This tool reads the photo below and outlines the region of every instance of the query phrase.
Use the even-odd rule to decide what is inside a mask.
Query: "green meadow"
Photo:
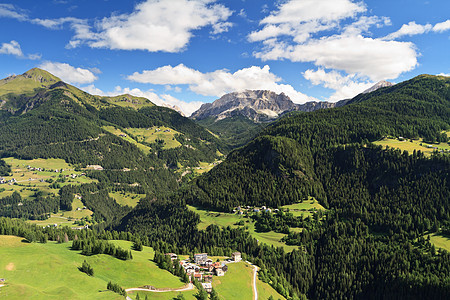
[[[178,288],[184,285],[179,279],[168,272],[157,267],[152,261],[155,252],[150,248],[145,246],[142,252],[132,250],[133,260],[123,261],[108,255],[82,256],[80,252],[70,250],[71,243],[58,244],[52,241],[46,244],[22,242],[22,238],[10,236],[0,236],[0,277],[6,279],[6,285],[0,288],[0,298],[17,299],[124,299],[118,295],[106,290],[106,286],[109,281],[115,282],[125,288],[137,287],[145,285],[152,285],[158,288]],[[77,269],[85,259],[94,268],[94,276],[90,277]],[[126,249],[131,249],[131,242],[123,241],[112,241],[116,244]]]
[[[145,198],[146,194],[138,194],[127,192],[122,191],[118,191],[116,192],[109,192],[109,196],[113,198],[117,203],[123,206],[127,205],[131,207],[135,207],[142,198]]]
[[[384,139],[374,142],[374,144],[383,146],[384,147],[396,148],[403,151],[405,150],[412,154],[414,150],[423,152],[425,155],[429,156],[436,150],[431,147],[436,147],[437,147],[437,150],[450,151],[450,145],[447,143],[442,143],[430,144],[423,142],[423,139],[417,140],[401,140],[394,138],[384,138]],[[448,136],[450,132],[446,132]]]
[[[450,252],[450,236],[446,236],[438,234],[434,234],[430,236],[430,242],[436,246],[436,247],[444,249]]]
[[[188,205],[188,209],[195,212],[200,215],[201,222],[198,225],[198,229],[203,231],[207,227],[212,224],[219,226],[225,227],[229,226],[234,228],[239,227],[236,223],[240,221],[244,221],[244,228],[246,228],[253,237],[257,239],[260,243],[264,243],[278,247],[282,247],[289,252],[298,247],[294,246],[289,246],[284,243],[280,241],[286,234],[281,233],[277,233],[272,231],[268,232],[256,232],[255,228],[255,224],[253,220],[242,215],[241,215],[205,210]]]
[[[113,126],[103,126],[102,129],[103,129],[133,144],[139,149],[145,153],[147,154],[150,153],[151,149],[151,148],[138,142],[132,138],[125,132]]]
[[[308,200],[304,200],[303,202],[289,205],[282,206],[282,209],[286,211],[288,208],[290,213],[291,213],[295,216],[302,216],[302,214],[304,218],[311,216],[313,211],[324,210],[326,209],[313,197],[308,197]]]
[[[175,139],[175,135],[180,135],[181,133],[171,128],[163,126],[157,126],[149,128],[127,128],[126,131],[130,134],[134,136],[138,142],[154,143],[158,139],[164,141],[163,149],[168,149],[175,148],[181,146],[181,143]]]
[[[228,271],[224,277],[213,277],[213,287],[218,293],[221,298],[225,300],[232,299],[241,300],[253,299],[253,267],[245,262],[241,262],[237,263],[232,263],[228,264]],[[256,285],[258,293],[258,299],[268,299],[271,295],[275,299],[286,299],[279,294],[268,284],[261,281],[257,278]]]

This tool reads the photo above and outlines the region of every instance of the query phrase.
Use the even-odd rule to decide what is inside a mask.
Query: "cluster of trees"
[[[94,276],[94,271],[92,266],[85,260],[84,261],[81,267],[77,268],[82,272],[85,273],[90,276]]]
[[[107,285],[107,289],[119,294],[125,297],[127,296],[127,294],[124,288],[122,288],[119,284],[115,283],[112,283],[110,280]]]
[[[9,176],[9,175],[11,172],[11,167],[7,164],[6,163],[4,160],[0,159],[0,176]]]
[[[268,212],[264,212],[257,214],[252,215],[252,219],[255,220],[255,229],[259,232],[266,232],[273,231],[287,234],[290,232],[289,228],[309,228],[314,224],[309,217],[304,220],[302,216],[296,217],[291,213],[280,210],[275,213]],[[314,214],[314,218],[317,220],[322,216],[322,212],[318,212]]]
[[[183,267],[180,265],[180,261],[177,259],[172,261],[170,256],[165,254],[158,251],[155,251],[154,262],[161,268],[167,270],[174,275],[179,277],[183,280],[182,281],[186,283],[189,282],[189,278]]]
[[[59,197],[54,197],[50,196],[44,197],[41,192],[35,193],[34,198],[30,200],[25,200],[21,197],[20,192],[14,191],[12,195],[4,197],[0,199],[0,216],[3,217],[18,218],[22,218],[36,220],[42,220],[48,218],[49,213],[55,213],[59,210],[60,204]]]
[[[126,250],[107,241],[93,238],[88,239],[77,239],[73,240],[72,245],[72,250],[82,250],[81,254],[89,256],[99,254],[107,254],[123,260],[128,260],[132,259],[132,255],[130,250]]]

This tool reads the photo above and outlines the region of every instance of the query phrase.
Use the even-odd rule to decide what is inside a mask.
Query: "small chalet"
[[[204,276],[200,273],[195,273],[194,276],[194,278],[198,280],[199,281],[203,280],[202,279],[202,276]]]
[[[197,253],[199,254],[194,254],[194,260],[196,264],[204,265],[205,264],[207,259],[208,259],[207,254],[208,253]]]
[[[203,288],[204,288],[207,293],[211,293],[212,291],[212,284],[210,283],[202,283]]]
[[[222,268],[216,268],[215,271],[216,275],[219,276],[224,276],[225,274]]]
[[[169,256],[171,259],[172,260],[176,260],[178,258],[177,254],[173,253],[166,253],[165,255]]]
[[[238,262],[242,260],[241,255],[241,253],[239,252],[233,252],[231,257],[233,261]]]
[[[212,282],[213,278],[213,275],[204,275],[203,278],[204,282]]]
[[[205,262],[206,267],[210,267],[213,263],[212,259],[207,259]]]

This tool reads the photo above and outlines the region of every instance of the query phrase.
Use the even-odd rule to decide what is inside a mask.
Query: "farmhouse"
[[[208,253],[197,253],[199,254],[194,254],[194,258],[195,264],[205,265],[203,264],[205,264],[207,259],[208,259],[207,254]]]
[[[166,253],[165,255],[169,256],[171,259],[172,260],[176,260],[178,258],[177,254],[173,253]]]
[[[204,288],[207,293],[211,293],[212,291],[212,284],[210,283],[202,283],[203,288]]]
[[[239,252],[233,252],[231,257],[233,261],[237,262],[241,261],[242,257],[241,259],[241,253]]]

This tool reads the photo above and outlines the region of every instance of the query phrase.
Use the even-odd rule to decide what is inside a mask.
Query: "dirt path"
[[[194,289],[194,285],[191,283],[190,283],[185,286],[181,288],[175,289],[156,289],[138,288],[129,288],[125,290],[126,292],[137,291],[156,292],[162,293],[163,292],[179,292],[192,290]]]

